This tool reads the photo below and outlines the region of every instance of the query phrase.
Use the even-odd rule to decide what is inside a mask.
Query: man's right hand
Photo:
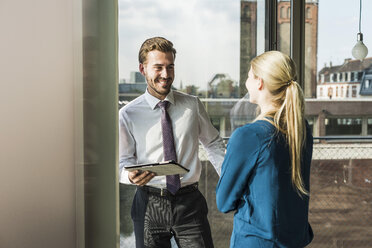
[[[130,181],[134,184],[141,186],[143,186],[147,184],[156,174],[154,173],[148,172],[150,171],[144,171],[136,170],[128,173],[128,177]]]

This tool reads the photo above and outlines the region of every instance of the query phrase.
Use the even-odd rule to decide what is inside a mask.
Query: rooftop
[[[369,68],[372,68],[372,57],[368,57],[370,58],[367,58],[362,61],[359,60],[345,59],[344,64],[340,65],[333,66],[331,65],[330,67],[326,66],[322,68],[319,72],[319,74],[325,74],[325,75],[333,73],[349,72],[354,71],[362,71]]]

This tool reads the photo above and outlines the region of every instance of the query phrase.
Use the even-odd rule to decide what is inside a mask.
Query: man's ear
[[[145,76],[144,65],[145,64],[140,63],[139,66],[139,70],[143,76]]]

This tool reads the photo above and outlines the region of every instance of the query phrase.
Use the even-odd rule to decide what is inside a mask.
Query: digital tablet
[[[130,165],[123,167],[128,171],[140,170],[143,171],[149,171],[154,173],[158,176],[167,175],[184,174],[190,171],[186,168],[176,162],[171,160],[172,161],[167,161],[161,162],[142,164],[134,165]]]

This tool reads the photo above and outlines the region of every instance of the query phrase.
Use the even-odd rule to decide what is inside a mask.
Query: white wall
[[[76,240],[75,209],[74,127],[74,81],[73,12],[74,0],[43,0],[25,1],[1,0],[0,7],[0,155],[0,247],[9,248],[57,247],[66,248],[75,247]]]

